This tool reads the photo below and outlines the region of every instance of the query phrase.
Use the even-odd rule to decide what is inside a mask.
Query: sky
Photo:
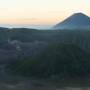
[[[63,20],[67,17],[74,13],[82,12],[83,13],[88,14],[86,15],[90,16],[90,0],[0,0],[0,24],[24,24],[41,25],[50,25],[55,24]]]

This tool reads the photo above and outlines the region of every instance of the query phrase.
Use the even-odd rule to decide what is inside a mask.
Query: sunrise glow
[[[61,21],[73,13],[80,12],[82,12],[88,15],[89,17],[90,15],[90,0],[0,0],[0,23],[3,24],[54,24],[58,22],[59,21]]]

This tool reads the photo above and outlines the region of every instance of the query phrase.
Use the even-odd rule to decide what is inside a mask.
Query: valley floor
[[[90,90],[90,86],[89,88],[90,84],[90,80],[81,80],[67,81],[69,82],[62,80],[64,81],[57,81],[47,80],[35,79],[25,78],[18,76],[9,76],[5,78],[3,76],[1,80],[0,78],[0,90]]]

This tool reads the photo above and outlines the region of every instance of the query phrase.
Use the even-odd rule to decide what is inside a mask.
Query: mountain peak
[[[86,15],[84,13],[80,12],[76,13],[73,14],[75,15]]]
[[[79,13],[75,13],[72,15],[70,16],[74,16],[75,18],[75,16],[82,17],[89,17],[85,14],[80,12]]]
[[[79,13],[75,13],[69,17],[67,18],[63,21],[54,26],[54,29],[80,29],[80,28],[84,29],[88,27],[90,28],[90,17],[89,17],[86,15],[80,12]]]

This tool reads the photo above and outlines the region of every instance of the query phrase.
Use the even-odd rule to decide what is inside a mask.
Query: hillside
[[[33,29],[21,28],[5,29],[0,28],[0,56],[1,56],[0,60],[0,64],[10,62],[28,57],[29,58],[41,51],[41,50],[49,44],[52,43],[59,43],[70,44],[74,44],[78,46],[82,49],[86,51],[88,53],[90,53],[90,30],[85,30],[87,29],[83,30],[82,29],[80,30],[75,30],[77,29],[73,30],[39,30]]]
[[[52,44],[48,45],[44,50],[43,48],[43,51],[37,55],[36,54],[33,58],[24,60],[17,62],[13,65],[10,66],[11,69],[13,73],[17,73],[21,75],[28,76],[42,77],[57,78],[76,78],[81,77],[79,78],[86,77],[90,76],[90,55],[83,50],[77,46],[72,44],[61,44],[57,43],[59,44]]]

